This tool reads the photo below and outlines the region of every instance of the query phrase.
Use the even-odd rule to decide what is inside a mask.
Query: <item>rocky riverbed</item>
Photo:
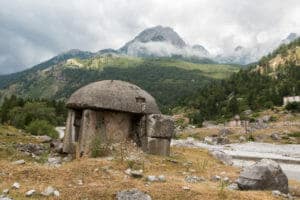
[[[256,161],[265,158],[271,159],[277,161],[281,166],[284,171],[287,175],[289,179],[300,181],[300,144],[287,144],[283,145],[264,143],[253,142],[241,143],[222,145],[210,145],[194,139],[192,138],[188,138],[184,140],[172,140],[172,146],[182,146],[198,148],[203,148],[207,149],[211,151],[217,150],[221,151],[233,157],[233,165],[241,167],[248,166],[252,164]]]

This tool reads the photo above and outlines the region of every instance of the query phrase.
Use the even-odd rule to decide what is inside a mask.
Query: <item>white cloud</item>
[[[272,43],[282,39],[290,32],[300,32],[300,0],[270,0],[266,1],[256,0],[187,0],[183,1],[163,0],[70,0],[1,0],[0,5],[0,73],[5,73],[17,71],[30,67],[63,51],[74,48],[78,48],[84,50],[95,51],[105,48],[118,48],[148,26],[162,25],[171,27],[182,36],[188,44],[201,44],[214,53],[226,52],[238,45],[253,47],[260,43]]]

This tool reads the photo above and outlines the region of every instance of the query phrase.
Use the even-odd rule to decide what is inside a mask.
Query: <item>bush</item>
[[[37,120],[33,121],[25,128],[27,132],[28,132],[34,135],[47,135],[51,137],[52,138],[58,138],[58,134],[54,127],[48,121],[42,120]]]
[[[103,143],[99,137],[97,137],[93,140],[92,144],[91,153],[91,155],[93,158],[107,156],[109,153],[109,144],[105,143]]]
[[[300,132],[294,132],[296,133],[292,133],[288,134],[288,136],[293,137],[300,137]]]
[[[300,112],[300,102],[293,102],[289,103],[285,106],[286,110],[288,110],[294,112]]]

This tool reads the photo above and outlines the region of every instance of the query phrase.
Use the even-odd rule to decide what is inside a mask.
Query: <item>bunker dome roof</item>
[[[73,93],[67,102],[67,107],[75,109],[104,109],[135,113],[155,114],[160,113],[159,109],[154,98],[148,93],[137,86],[133,84],[124,81],[116,80],[106,80],[102,81],[91,83],[79,89]]]

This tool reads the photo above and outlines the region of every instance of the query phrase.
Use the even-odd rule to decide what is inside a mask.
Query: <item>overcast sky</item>
[[[210,52],[217,53],[229,50],[238,45],[249,47],[262,43],[269,43],[283,39],[291,32],[300,33],[300,0],[195,0],[176,1],[172,0],[30,0],[0,0],[0,74],[13,72],[22,70],[70,49],[78,49],[92,51],[97,51],[104,48],[118,48],[145,28],[158,25],[171,26],[188,44],[200,44],[206,47]]]

